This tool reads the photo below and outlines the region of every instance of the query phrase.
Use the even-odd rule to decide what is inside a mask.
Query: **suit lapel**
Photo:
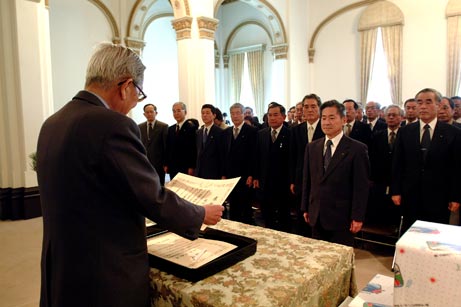
[[[350,141],[347,137],[343,136],[340,141],[333,155],[326,171],[323,177],[323,181],[327,176],[329,176],[339,164],[348,154],[349,149]],[[323,147],[322,149],[322,155],[323,153]],[[323,166],[323,162],[322,160],[322,164]]]

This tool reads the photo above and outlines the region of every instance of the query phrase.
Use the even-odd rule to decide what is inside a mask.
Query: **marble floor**
[[[40,286],[40,255],[43,229],[41,218],[33,218],[35,219],[16,221],[0,221],[0,307],[33,307],[38,306]],[[378,273],[389,276],[394,276],[390,270],[392,263],[392,250],[388,248],[381,248],[374,246],[363,245],[361,249],[355,248],[356,273],[357,283],[359,289],[363,288],[372,277]]]

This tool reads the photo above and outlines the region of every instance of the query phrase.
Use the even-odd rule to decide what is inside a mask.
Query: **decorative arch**
[[[170,13],[165,13],[163,14],[153,15],[148,18],[145,23],[145,25],[142,29],[141,39],[144,40],[145,34],[147,29],[151,23],[158,19],[166,17],[174,17],[174,14]]]
[[[266,30],[271,38],[273,45],[287,45],[287,37],[285,28],[282,20],[277,10],[266,0],[245,0],[244,3],[253,7],[257,10],[261,12],[265,16],[266,16],[271,28]],[[215,6],[214,12],[214,16],[216,17],[220,6],[226,0],[218,0]]]
[[[228,50],[229,46],[236,35],[243,27],[250,25],[254,25],[258,26],[264,30],[267,34],[271,40],[271,44],[273,44],[273,36],[272,38],[270,31],[263,24],[258,21],[250,20],[252,21],[246,21],[241,23],[234,28],[231,32],[226,41],[224,51],[223,49],[223,54],[226,55],[228,54]]]
[[[315,42],[317,37],[322,29],[331,21],[341,15],[347,12],[360,7],[364,6],[369,5],[382,0],[364,0],[351,4],[340,9],[328,16],[317,26],[312,35],[310,42],[308,51],[309,59],[309,63],[314,63],[315,47]]]
[[[121,40],[119,28],[115,19],[109,9],[99,0],[89,0],[89,2],[96,6],[96,7],[102,11],[104,15],[107,19],[111,28],[113,37],[112,40],[113,43],[118,44],[122,41]]]

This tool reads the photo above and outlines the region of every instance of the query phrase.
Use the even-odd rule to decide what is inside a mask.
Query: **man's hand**
[[[393,203],[398,206],[400,206],[401,202],[401,195],[393,195],[392,198]]]
[[[188,175],[193,176],[194,176],[194,169],[192,168],[188,168]]]
[[[246,185],[251,188],[253,184],[253,177],[251,176],[249,176],[246,181]]]
[[[168,174],[169,174],[169,171],[168,166],[164,166],[163,168],[165,173]]]
[[[224,207],[220,205],[206,205],[202,207],[206,208],[205,209],[205,215],[203,223],[207,225],[214,225],[218,223],[221,219],[223,211],[224,211]]]
[[[451,212],[455,212],[459,209],[460,205],[460,203],[456,202],[450,202],[448,208]]]
[[[360,222],[353,220],[352,220],[350,228],[350,232],[354,233],[354,234],[360,231],[362,227],[363,223],[364,222]]]
[[[259,184],[259,180],[255,179],[254,181],[253,179],[253,188],[258,189],[256,188],[260,188]]]
[[[290,184],[290,190],[293,195],[295,194],[295,184]]]
[[[306,223],[309,223],[309,216],[308,212],[304,212],[303,215],[304,219]]]

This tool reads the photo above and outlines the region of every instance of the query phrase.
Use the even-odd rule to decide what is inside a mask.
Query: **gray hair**
[[[182,110],[183,110],[187,112],[187,107],[185,103],[183,102],[177,102],[173,104],[172,108],[174,108],[175,105],[180,105]]]
[[[143,82],[145,66],[143,64],[139,56],[132,50],[124,46],[110,43],[102,43],[97,45],[93,54],[88,64],[86,75],[85,87],[97,83],[105,89],[107,89],[114,85],[115,82],[123,81],[122,79],[132,78],[135,83],[142,86]]]
[[[399,111],[399,115],[403,117],[404,116],[404,112],[402,108],[399,106],[395,104],[391,104],[393,105],[390,105],[386,107],[384,112],[386,116],[388,113],[389,109],[393,108],[397,108]]]
[[[243,104],[237,102],[237,103],[232,104],[229,109],[231,111],[233,109],[239,108],[240,109],[242,114],[244,113],[244,108]]]

